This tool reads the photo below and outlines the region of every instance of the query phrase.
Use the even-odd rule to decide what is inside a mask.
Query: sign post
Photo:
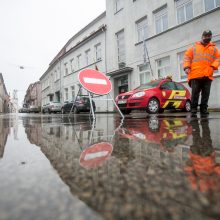
[[[78,96],[81,89],[84,88],[88,93],[88,94],[90,101],[90,113],[92,113],[93,118],[95,121],[94,107],[92,101],[93,97],[94,99],[93,95],[101,96],[105,95],[110,96],[110,99],[104,99],[108,101],[108,100],[112,101],[116,108],[119,112],[122,118],[124,118],[124,116],[115,102],[110,93],[112,89],[112,85],[110,81],[107,76],[100,72],[96,70],[92,69],[85,69],[80,72],[79,71],[78,78],[80,83],[80,87],[74,102],[71,109],[70,113],[70,115],[75,104],[77,97]]]

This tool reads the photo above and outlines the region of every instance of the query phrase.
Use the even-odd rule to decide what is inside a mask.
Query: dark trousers
[[[198,104],[200,92],[201,92],[201,97],[200,112],[206,112],[208,107],[208,103],[210,92],[210,91],[212,80],[206,77],[203,78],[195,79],[190,80],[190,82],[192,90],[191,98],[192,106],[192,112],[198,111],[197,110]]]

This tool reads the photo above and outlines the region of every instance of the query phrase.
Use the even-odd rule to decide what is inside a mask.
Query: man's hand
[[[187,75],[189,74],[190,70],[190,68],[187,68],[184,70]]]

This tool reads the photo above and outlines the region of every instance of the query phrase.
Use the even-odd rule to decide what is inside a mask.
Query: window
[[[205,11],[209,11],[215,8],[220,6],[220,0],[204,0],[205,6]]]
[[[74,72],[74,59],[71,59],[70,62],[71,72]]]
[[[183,69],[183,62],[185,51],[177,54],[178,58],[178,70],[180,77],[181,80],[183,80],[187,79],[187,76]]]
[[[77,56],[77,61],[78,69],[82,68],[81,67],[81,54]]]
[[[177,90],[185,90],[184,86],[179,83],[175,83]]]
[[[101,44],[100,43],[96,45],[95,46],[95,57],[96,61],[102,60],[101,59]]]
[[[136,22],[137,32],[138,43],[139,42],[140,42],[146,39],[147,37],[147,18],[145,18],[147,17],[143,18]]]
[[[58,80],[57,75],[57,71],[55,69],[54,76],[54,82],[56,82]]]
[[[166,57],[161,59],[160,59],[156,61],[157,65],[157,69],[158,77],[164,77],[170,74],[170,57]]]
[[[151,80],[151,76],[150,71],[149,63],[145,63],[147,64],[142,64],[138,66],[139,74],[140,85],[144,84],[150,81]]]
[[[193,9],[192,0],[177,0],[176,3],[177,20],[178,24],[180,24],[193,18]]]
[[[118,59],[119,68],[121,68],[125,67],[125,46],[124,31],[121,31],[116,34],[117,41],[117,45]]]
[[[90,63],[90,49],[86,51],[85,52],[85,59],[86,65],[87,67]]]
[[[158,34],[168,29],[168,15],[167,8],[166,6],[162,8],[163,9],[157,10],[155,13],[154,11],[155,20],[156,34]]]
[[[161,86],[162,89],[169,90],[176,90],[176,87],[174,82],[168,81],[166,82],[164,82]]]
[[[68,88],[65,88],[65,101],[68,101]]]
[[[116,13],[122,9],[123,9],[123,5],[122,1],[124,0],[115,0],[115,11]]]
[[[71,97],[73,101],[75,98],[75,86],[71,86]]]
[[[64,69],[64,75],[67,76],[68,74],[68,67],[67,63],[64,64],[65,68],[64,67],[65,71]]]

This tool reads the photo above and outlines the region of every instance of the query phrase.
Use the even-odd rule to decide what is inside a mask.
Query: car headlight
[[[143,92],[138,92],[134,94],[133,95],[132,97],[138,98],[144,96],[145,94],[145,92],[141,91]]]

